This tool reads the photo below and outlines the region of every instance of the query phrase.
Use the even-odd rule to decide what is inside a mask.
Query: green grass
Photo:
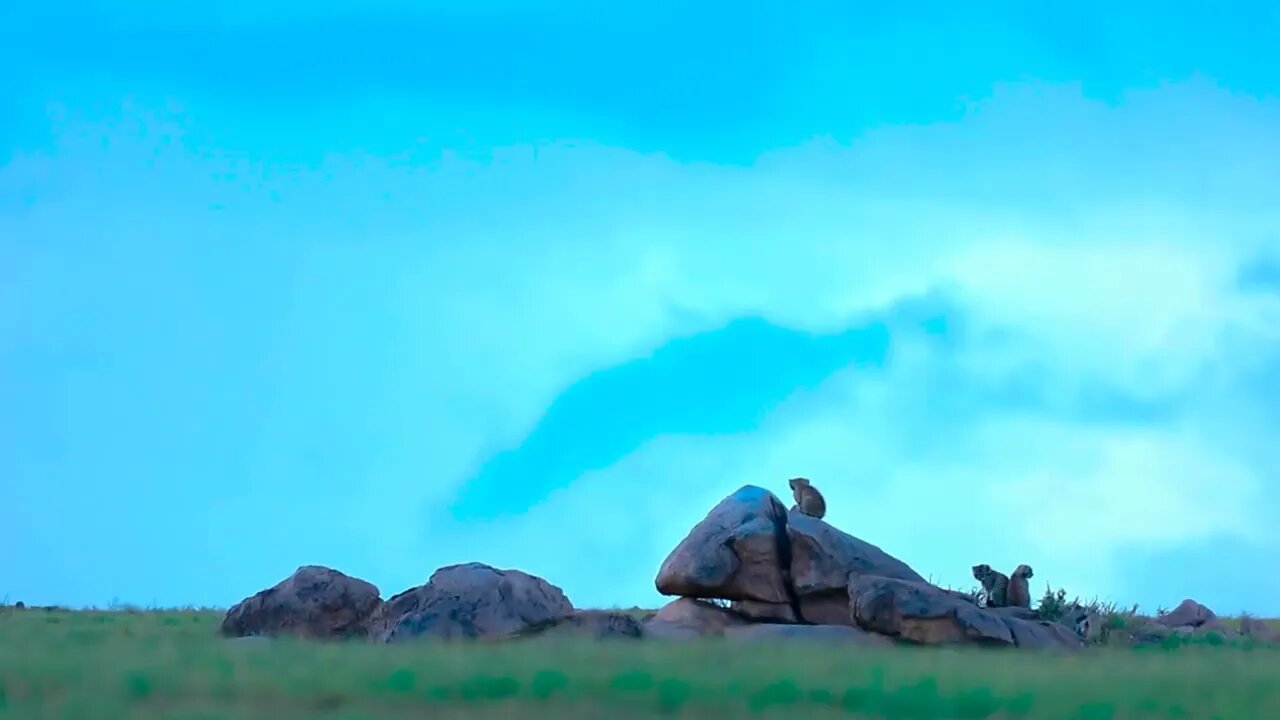
[[[201,718],[440,718],[482,718],[627,720],[633,718],[1058,718],[1076,720],[1147,718],[1250,720],[1280,716],[1280,650],[1259,646],[1198,644],[1129,648],[1098,648],[1077,656],[1042,655],[1023,651],[834,647],[795,644],[767,647],[718,641],[692,643],[531,641],[443,646],[391,646],[283,641],[261,644],[220,640],[214,634],[220,615],[209,612],[27,612],[0,611],[0,718],[160,718],[177,720]]]

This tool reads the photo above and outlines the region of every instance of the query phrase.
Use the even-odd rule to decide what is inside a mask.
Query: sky
[[[805,475],[826,494],[830,523],[883,548],[937,583],[968,589],[971,564],[1035,567],[1034,595],[1046,586],[1152,611],[1192,596],[1221,613],[1280,614],[1280,575],[1280,551],[1280,61],[1280,12],[1274,4],[982,4],[744,3],[336,0],[182,3],[48,0],[0,9],[0,175],[0,598],[29,604],[227,606],[312,563],[373,581],[388,598],[444,565],[472,560],[534,573],[560,586],[579,607],[657,606],[654,576],[663,558],[720,499],[747,483],[787,496],[787,478]]]

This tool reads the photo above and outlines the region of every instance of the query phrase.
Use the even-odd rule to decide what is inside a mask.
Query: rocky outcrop
[[[677,597],[645,621],[638,612],[576,610],[562,590],[543,579],[518,570],[502,570],[480,563],[452,565],[435,570],[426,583],[381,602],[375,586],[328,568],[307,565],[274,587],[248,598],[229,610],[222,624],[222,634],[233,636],[296,635],[315,638],[364,637],[375,643],[542,637],[691,639],[722,636],[745,642],[789,639],[818,640],[867,646],[903,644],[930,645],[965,644],[1052,650],[1081,648],[1093,618],[1086,615],[1074,622],[1044,623],[1028,608],[982,608],[969,595],[932,585],[901,559],[818,518],[787,510],[775,495],[757,486],[744,486],[719,502],[668,555],[659,569],[654,584],[661,593]],[[1160,621],[1201,628],[1214,621],[1212,611],[1188,600]]]
[[[368,630],[369,621],[382,605],[378,589],[370,583],[323,566],[303,566],[277,585],[250,596],[228,610],[220,626],[220,634],[230,637],[285,635],[318,639],[332,639],[364,636]]]
[[[777,637],[815,632],[793,628],[808,626],[845,626],[849,631],[824,630],[820,633],[871,634],[886,641],[919,644],[972,644],[1064,650],[1081,646],[1080,639],[1066,629],[1039,620],[1027,609],[980,609],[969,595],[933,586],[907,564],[877,546],[839,530],[823,520],[794,511],[787,513],[775,495],[759,487],[744,486],[720,502],[677,546],[662,565],[655,582],[660,593],[679,596],[646,625],[648,634],[672,637],[720,636]],[[706,600],[732,601],[729,608],[718,607]]]
[[[369,640],[380,643],[395,643],[425,639],[446,640],[470,638],[504,638],[517,636],[536,626],[572,616],[574,608],[561,589],[538,577],[516,570],[500,570],[481,563],[467,563],[439,568],[424,585],[401,593],[384,603],[370,621]]]

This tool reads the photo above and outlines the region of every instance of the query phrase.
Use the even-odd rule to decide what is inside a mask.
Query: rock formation
[[[982,608],[968,595],[932,585],[899,558],[818,518],[787,510],[776,496],[760,487],[744,486],[718,503],[673,549],[658,570],[654,586],[674,599],[643,623],[635,612],[577,610],[559,587],[531,574],[471,562],[437,569],[425,583],[382,601],[374,585],[321,566],[304,566],[275,586],[243,600],[226,613],[220,632],[233,637],[290,635],[314,638],[363,637],[378,643],[562,636],[628,640],[643,638],[674,640],[721,636],[744,642],[785,639],[837,642],[866,647],[903,643],[918,645],[964,644],[1056,650],[1082,648],[1081,629],[1093,640],[1103,625],[1083,608],[1058,622],[1041,621],[1030,608]],[[1165,634],[1219,626],[1213,612],[1189,599],[1150,625]],[[1253,634],[1267,634],[1267,627],[1250,627]]]
[[[977,607],[968,596],[934,586],[903,562],[874,545],[839,530],[823,520],[793,511],[789,513],[772,493],[756,486],[744,486],[720,502],[675,548],[661,566],[654,584],[661,593],[679,597],[646,623],[647,633],[660,637],[759,634],[774,637],[813,631],[825,637],[837,637],[839,631],[748,630],[760,625],[843,626],[901,642],[930,645],[959,643],[1051,649],[1080,648],[1080,639],[1060,624],[1040,621],[1025,609],[990,610]],[[718,607],[711,600],[731,601],[729,608]]]

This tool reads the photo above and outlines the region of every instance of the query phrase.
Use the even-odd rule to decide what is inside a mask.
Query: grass
[[[1078,720],[1146,718],[1245,720],[1280,716],[1280,651],[1271,647],[1211,642],[1132,648],[1096,648],[1074,657],[973,649],[825,647],[795,644],[767,647],[710,640],[695,643],[546,641],[461,645],[375,646],[362,643],[250,642],[220,640],[213,634],[221,615],[207,611],[4,611],[0,611],[0,718],[152,718],[169,720],[227,718],[299,719],[304,718],[575,719],[624,720],[640,718],[1022,718]]]

